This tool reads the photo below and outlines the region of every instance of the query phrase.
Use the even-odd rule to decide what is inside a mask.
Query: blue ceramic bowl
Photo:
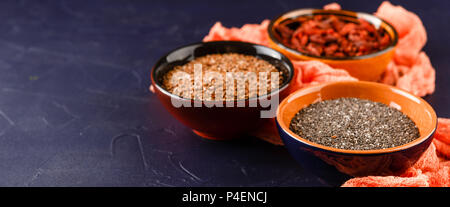
[[[437,125],[437,118],[433,109],[426,101],[407,92],[391,86],[372,82],[356,81],[338,82],[319,85],[309,87],[296,91],[283,100],[278,109],[276,121],[279,133],[286,147],[290,153],[303,167],[321,178],[326,182],[332,185],[339,185],[349,178],[357,176],[380,175],[397,175],[402,173],[417,161],[430,144]],[[343,97],[352,97],[370,100],[383,103],[398,109],[411,118],[417,126],[421,135],[418,139],[404,145],[391,148],[375,150],[346,150],[329,147],[311,142],[297,135],[289,129],[290,122],[297,112],[303,108],[313,103],[324,100],[336,99]]]

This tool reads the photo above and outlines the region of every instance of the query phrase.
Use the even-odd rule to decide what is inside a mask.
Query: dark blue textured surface
[[[239,26],[245,23],[258,23],[266,18],[272,18],[285,11],[305,7],[320,7],[326,2],[312,1],[274,1],[270,3],[231,1],[213,3],[184,1],[174,2],[132,1],[22,1],[0,1],[0,186],[7,186],[320,186],[325,184],[298,166],[283,147],[273,146],[255,138],[231,142],[217,142],[202,140],[171,117],[148,90],[150,82],[150,69],[158,58],[175,47],[201,40],[215,21],[222,21],[225,26]],[[427,29],[429,40],[425,49],[437,71],[437,83],[436,92],[426,98],[436,110],[440,117],[450,117],[450,90],[448,25],[450,2],[429,0],[425,1],[395,1],[421,16]],[[374,12],[380,1],[342,1],[344,9]]]

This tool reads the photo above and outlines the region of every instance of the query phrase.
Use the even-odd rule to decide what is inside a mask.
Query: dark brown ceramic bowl
[[[260,45],[242,42],[230,41],[218,41],[214,42],[205,42],[197,43],[181,47],[170,52],[159,60],[153,68],[151,75],[152,85],[157,96],[166,109],[177,119],[184,124],[189,127],[197,134],[204,138],[217,139],[223,140],[242,136],[258,127],[263,119],[259,117],[262,110],[269,110],[270,107],[278,107],[278,101],[276,106],[262,107],[257,103],[257,107],[249,107],[249,103],[260,100],[258,98],[254,98],[232,101],[234,107],[208,107],[202,104],[207,103],[210,105],[217,103],[216,101],[205,101],[188,99],[180,97],[170,93],[162,87],[162,79],[164,75],[176,65],[182,65],[196,58],[210,54],[236,53],[254,56],[267,61],[283,72],[283,81],[278,90],[273,91],[269,94],[259,97],[276,100],[277,95],[280,101],[288,95],[289,86],[294,74],[292,64],[287,57],[273,49]],[[172,100],[176,100],[179,104],[189,104],[192,106],[199,103],[202,107],[185,107],[185,105],[177,107],[172,104]],[[244,102],[246,107],[236,107],[238,102]],[[220,101],[224,106],[228,103],[225,101]]]

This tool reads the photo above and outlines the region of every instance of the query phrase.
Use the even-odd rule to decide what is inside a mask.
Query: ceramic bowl
[[[347,179],[353,176],[384,175],[396,175],[400,174],[415,163],[430,144],[437,125],[437,118],[433,109],[426,101],[407,92],[392,86],[372,82],[358,81],[338,82],[313,86],[298,90],[287,97],[282,101],[277,111],[276,123],[282,140],[290,153],[303,167],[309,170],[328,182],[332,184],[338,185]],[[290,123],[295,114],[303,108],[313,103],[325,100],[336,99],[344,97],[354,97],[383,103],[387,105],[398,109],[412,119],[417,126],[421,135],[418,139],[404,145],[386,149],[368,150],[348,150],[329,147],[311,142],[297,135],[289,129]]]
[[[232,41],[216,41],[214,42],[201,42],[181,47],[170,52],[159,60],[153,68],[151,74],[152,85],[157,96],[166,109],[178,120],[190,128],[201,137],[213,139],[228,139],[240,137],[255,129],[260,125],[262,120],[261,115],[261,110],[268,111],[272,107],[274,118],[276,109],[281,100],[288,95],[290,83],[293,77],[293,66],[287,57],[273,49],[260,45],[242,42]],[[254,56],[267,61],[283,72],[283,83],[280,83],[279,89],[258,98],[231,101],[235,107],[217,107],[212,105],[217,103],[217,101],[205,101],[182,98],[170,93],[162,87],[162,79],[165,73],[177,65],[182,65],[196,58],[210,54],[217,54],[219,53],[236,53]],[[249,103],[259,101],[259,98],[274,100],[278,102],[272,106],[262,106],[258,103],[256,107],[250,107]],[[178,107],[172,104],[173,99],[185,105]],[[194,106],[200,103],[201,107],[186,107],[186,104]],[[245,107],[237,107],[237,103],[244,103]],[[227,101],[220,101],[223,106],[227,105]],[[206,107],[204,102],[213,107]]]
[[[398,36],[394,27],[385,21],[373,15],[365,13],[342,10],[303,9],[297,9],[283,14],[271,21],[268,30],[270,47],[271,47],[283,53],[292,60],[317,60],[325,63],[335,68],[345,69],[352,76],[364,81],[378,81],[386,68],[389,62],[393,59],[394,51],[398,41]],[[310,55],[291,48],[281,43],[279,35],[275,29],[276,26],[285,21],[291,19],[301,16],[311,16],[313,15],[335,15],[342,19],[350,21],[355,21],[358,19],[364,19],[376,27],[374,28],[383,28],[391,38],[391,44],[385,49],[367,55],[348,57],[326,57]]]

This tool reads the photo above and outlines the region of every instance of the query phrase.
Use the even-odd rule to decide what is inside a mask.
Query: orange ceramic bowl
[[[302,166],[308,169],[331,183],[335,183],[347,179],[346,175],[355,176],[380,175],[396,175],[401,173],[414,164],[430,144],[437,125],[437,118],[433,109],[426,101],[407,92],[392,86],[372,82],[358,81],[348,82],[338,82],[313,86],[298,90],[287,97],[282,101],[277,111],[277,116],[276,120],[280,135],[289,152],[293,155]],[[290,122],[297,112],[311,104],[323,100],[336,99],[342,97],[354,97],[383,103],[387,105],[398,109],[411,118],[417,126],[421,135],[419,138],[407,144],[391,148],[372,150],[347,150],[334,148],[314,143],[297,135],[289,129]]]
[[[398,39],[397,33],[394,27],[385,21],[373,15],[365,13],[340,10],[305,9],[298,9],[286,13],[272,20],[268,28],[269,40],[270,47],[271,47],[281,52],[292,60],[317,60],[325,63],[335,68],[339,68],[347,70],[352,76],[364,81],[376,81],[380,79],[388,64],[393,58],[395,46],[397,45]],[[275,30],[275,27],[281,23],[287,20],[301,16],[311,16],[314,15],[335,15],[348,21],[356,21],[356,19],[364,19],[376,27],[374,28],[383,28],[391,38],[391,44],[385,49],[367,55],[348,57],[328,57],[316,56],[300,52],[281,43],[279,35]]]

